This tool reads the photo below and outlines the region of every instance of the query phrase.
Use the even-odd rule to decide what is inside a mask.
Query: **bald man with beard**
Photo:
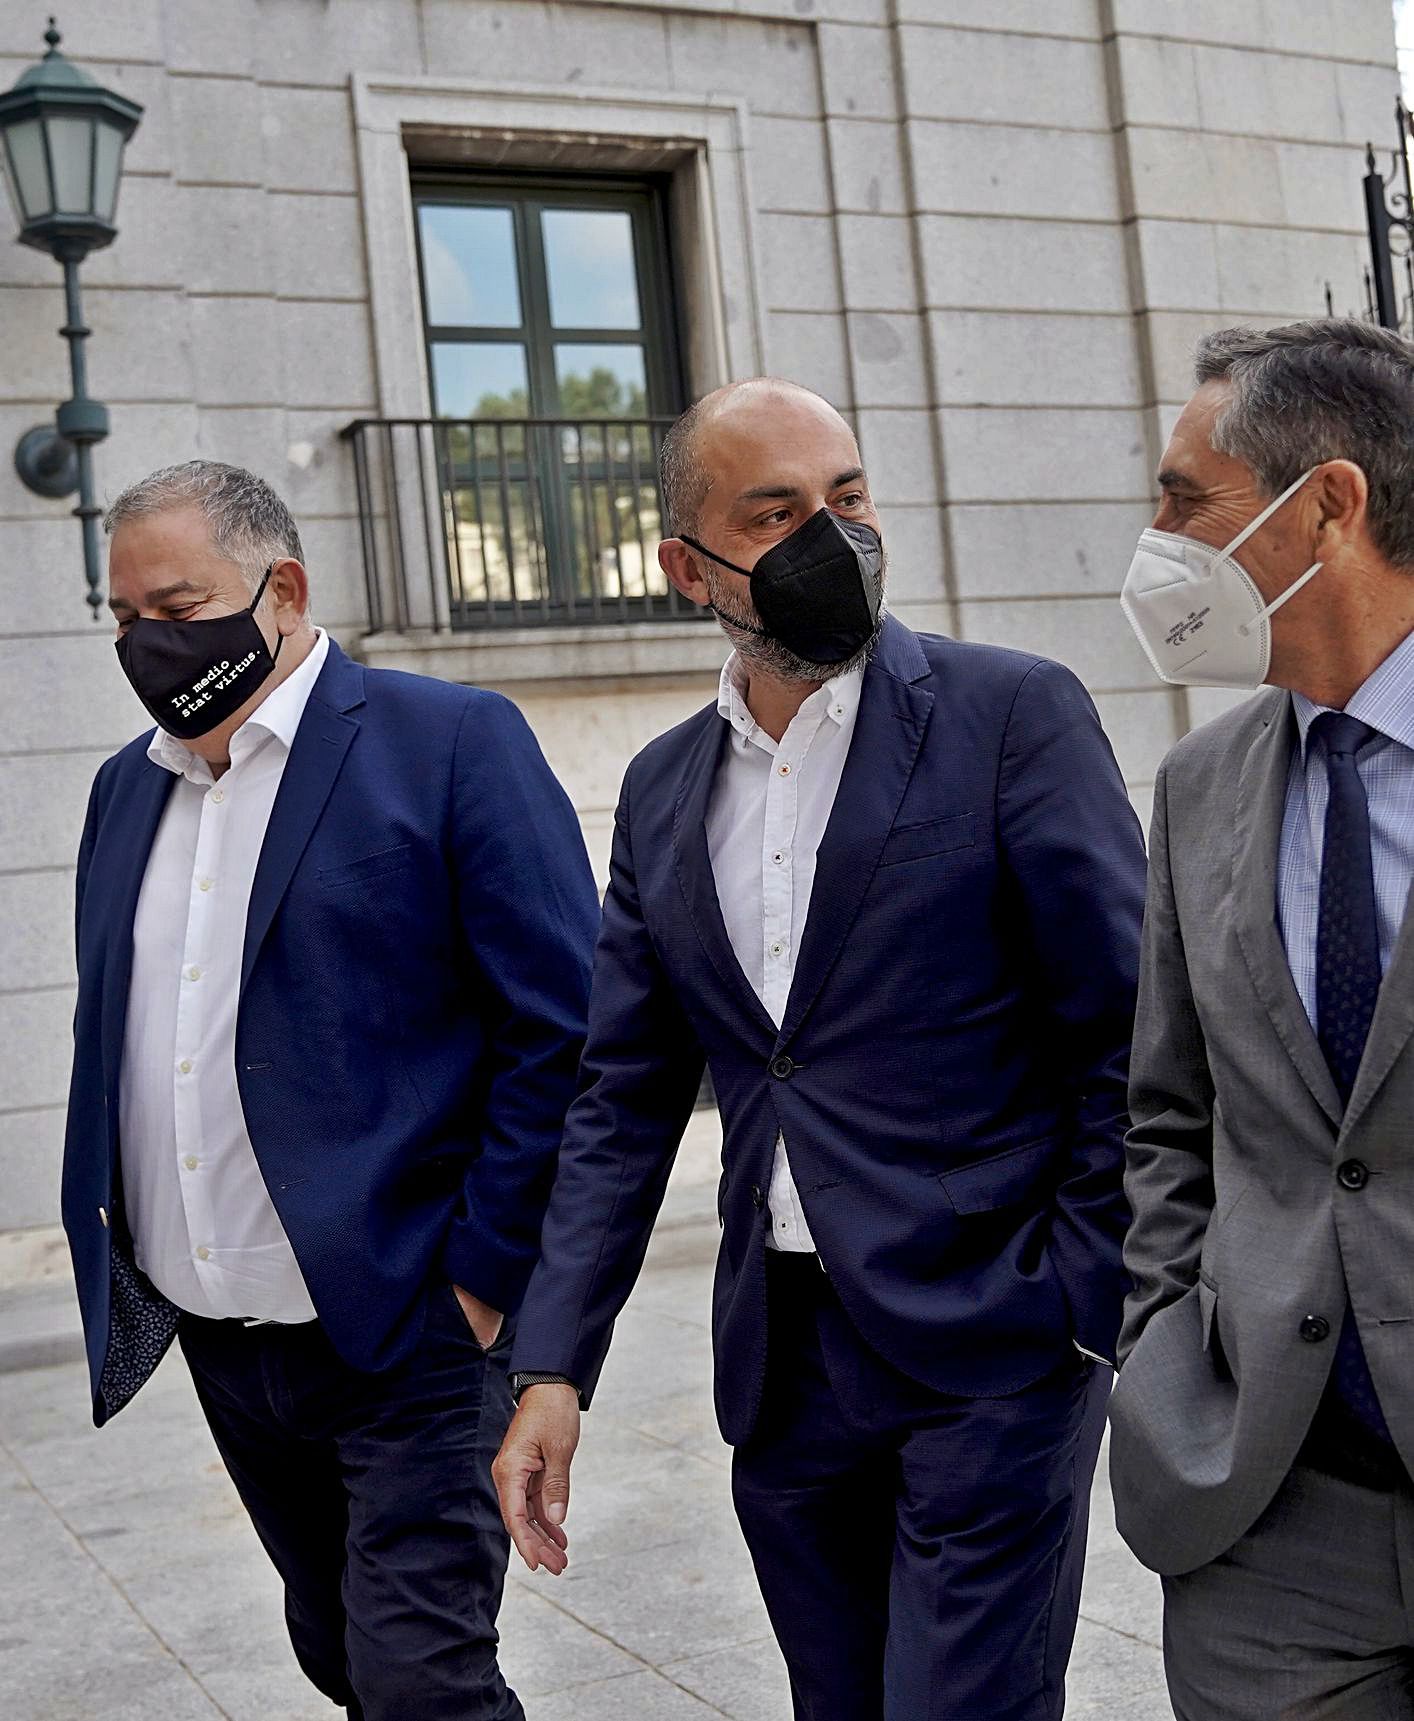
[[[733,1455],[734,1500],[790,1677],[796,1716],[816,1721],[1049,1721],[1061,1715],[1083,1563],[1086,1511],[1127,1280],[1122,1266],[1125,1085],[1144,880],[1141,834],[1091,700],[1067,669],[1028,654],[913,633],[885,613],[882,533],[853,433],[828,403],[801,387],[761,378],[708,395],[672,428],[661,461],[669,530],[659,561],[681,594],[714,610],[732,646],[715,701],[639,754],[623,781],[592,990],[587,1051],[511,1365],[519,1409],[495,1469],[506,1524],[529,1567],[564,1571],[570,1463],[618,1313],[632,1290],[706,1063],[723,1113],[722,1244],[713,1296],[716,1408]]]

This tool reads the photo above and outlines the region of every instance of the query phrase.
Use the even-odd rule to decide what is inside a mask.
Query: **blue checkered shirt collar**
[[[1414,632],[1411,632],[1358,689],[1344,708],[1347,714],[1367,724],[1385,737],[1414,751]],[[1329,708],[1318,705],[1299,692],[1293,692],[1292,699],[1301,745],[1304,752],[1310,727],[1316,716]]]

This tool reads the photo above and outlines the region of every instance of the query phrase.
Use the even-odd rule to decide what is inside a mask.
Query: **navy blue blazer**
[[[248,912],[236,1046],[238,1086],[255,1155],[322,1322],[341,1356],[370,1371],[393,1364],[416,1344],[429,1285],[452,1280],[503,1311],[518,1306],[532,1265],[566,1110],[574,1094],[599,904],[577,819],[519,711],[501,696],[436,680],[362,668],[332,644],[293,743],[261,852]],[[119,1090],[136,900],[159,819],[176,777],[146,757],[150,731],[103,765],[93,787],[77,872],[78,1003],[62,1194],[100,1423],[142,1384],[143,1323],[157,1323],[161,1350],[164,1301],[147,1289],[136,1307],[119,1184]]]
[[[1069,670],[1020,652],[914,634],[892,619],[865,674],[853,741],[818,859],[809,914],[782,1026],[774,1026],[734,958],[714,887],[703,816],[727,729],[713,704],[650,745],[629,767],[617,813],[610,882],[596,958],[581,1094],[571,1111],[537,1266],[521,1314],[512,1367],[568,1375],[587,1401],[642,1259],[706,1058],[723,1115],[722,1240],[713,1296],[717,1409],[725,1439],[739,1445],[752,1429],[764,1376],[766,1198],[777,1131],[784,1131],[795,1181],[825,1268],[861,1334],[886,1360],[942,1393],[976,1397],[1015,1391],[1056,1367],[1073,1343],[1112,1358],[1128,1281],[1121,1262],[1127,1057],[1134,1007],[1145,863],[1140,829],[1091,700]]]

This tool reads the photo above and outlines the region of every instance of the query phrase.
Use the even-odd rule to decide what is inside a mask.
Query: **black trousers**
[[[433,1292],[423,1338],[409,1361],[376,1376],[353,1370],[337,1356],[318,1323],[286,1327],[183,1317],[178,1335],[216,1444],[267,1552],[284,1581],[289,1632],[299,1664],[315,1685],[357,1721],[523,1721],[523,1708],[498,1671],[496,1624],[509,1552],[489,1469],[510,1419],[511,1406],[501,1341],[489,1355],[481,1349],[448,1286]]]
[[[1065,1673],[1077,1620],[1091,1481],[1104,1426],[1110,1371],[1073,1353],[1049,1377],[1011,1396],[987,1399],[948,1399],[896,1372],[864,1344],[834,1295],[815,1256],[768,1255],[768,1363],[766,1392],[758,1427],[734,1458],[733,1495],[773,1626],[788,1666],[797,1721],[1055,1721],[1063,1714]]]

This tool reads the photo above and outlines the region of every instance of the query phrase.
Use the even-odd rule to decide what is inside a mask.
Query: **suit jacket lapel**
[[[175,774],[150,760],[143,761],[133,788],[107,841],[97,847],[94,862],[108,873],[105,879],[89,879],[88,900],[92,901],[102,889],[110,894],[106,913],[107,947],[103,965],[101,1028],[104,1085],[110,1100],[110,1129],[116,1129],[117,1109],[111,1102],[116,1094],[121,1067],[133,957],[133,930],[138,899],[158,826],[177,778]]]
[[[1337,1089],[1292,978],[1277,922],[1277,865],[1291,754],[1291,699],[1284,695],[1271,698],[1265,724],[1252,743],[1239,773],[1234,838],[1232,882],[1237,934],[1254,987],[1289,1058],[1333,1124],[1340,1126],[1342,1109]]]
[[[932,710],[933,694],[914,684],[928,673],[927,660],[915,637],[898,622],[889,621],[875,658],[865,672],[853,735],[836,799],[819,849],[808,914],[781,1029],[782,1044],[799,1029],[829,975],[875,873],[886,840],[908,787]]]
[[[310,696],[298,728],[271,813],[250,895],[243,955],[241,989],[243,993],[262,944],[335,783],[348,750],[359,729],[358,720],[347,714],[363,702],[362,669],[350,661],[331,641],[329,657]]]
[[[778,1031],[736,958],[725,926],[712,869],[705,822],[709,798],[729,728],[714,709],[703,714],[703,722],[680,777],[674,813],[673,840],[675,871],[698,937],[714,969],[763,1036],[774,1043]]]

